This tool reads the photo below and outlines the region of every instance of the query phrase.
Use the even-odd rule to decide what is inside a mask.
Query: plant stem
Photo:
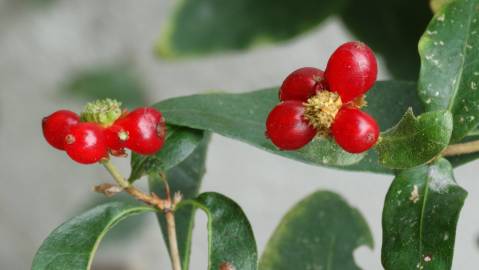
[[[122,189],[135,198],[148,204],[156,207],[164,212],[167,224],[168,238],[170,253],[173,269],[174,270],[181,270],[181,266],[179,253],[177,239],[174,212],[175,202],[171,198],[170,190],[165,176],[162,173],[161,177],[164,182],[165,187],[166,199],[165,201],[161,199],[154,194],[150,195],[146,194],[134,186],[125,179],[114,165],[107,159],[100,161],[111,175],[115,181]]]
[[[109,159],[108,160],[104,160],[101,162],[102,164],[107,170],[111,175],[113,178],[121,188],[126,189],[130,187],[131,185],[121,174],[115,166],[111,163]]]
[[[165,212],[165,218],[166,218],[169,243],[170,254],[173,268],[173,270],[181,270],[180,258],[178,246],[176,233],[175,218],[173,212],[173,211],[166,209]]]
[[[108,160],[100,161],[103,165],[111,175],[117,184],[126,192],[138,200],[144,202],[148,204],[156,207],[162,210],[164,209],[164,201],[156,196],[151,196],[143,192],[134,186],[129,183],[121,174],[117,168]]]
[[[466,143],[454,144],[447,147],[442,153],[443,156],[455,156],[463,154],[467,154],[477,152],[479,151],[479,140],[475,141],[467,142]]]
[[[160,177],[164,184],[164,188],[166,199],[166,201],[171,203],[164,209],[164,211],[167,224],[167,230],[169,242],[170,255],[173,268],[173,270],[181,270],[180,258],[177,240],[175,220],[173,208],[175,207],[172,204],[172,200],[170,188],[167,179],[166,174],[160,171]]]

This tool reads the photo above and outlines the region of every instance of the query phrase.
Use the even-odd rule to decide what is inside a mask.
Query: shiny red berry
[[[42,122],[42,126],[43,134],[48,143],[52,146],[60,150],[64,150],[65,137],[72,126],[77,124],[80,120],[79,116],[75,113],[71,111],[67,110],[59,110],[48,116],[43,118]]]
[[[150,155],[155,153],[160,150],[164,143],[166,132],[165,120],[160,111],[150,107],[145,107],[136,109],[128,114],[127,116],[117,121],[115,124],[120,126],[128,133],[128,138],[126,141],[126,147],[137,153],[145,155]]]
[[[356,108],[351,108],[343,107],[337,114],[331,128],[332,135],[338,145],[342,147],[346,151],[352,153],[361,153],[371,148],[377,141],[380,131],[377,123],[370,115]]]
[[[266,135],[277,147],[283,150],[293,150],[298,149],[309,143],[315,136],[317,132],[307,121],[304,116],[304,107],[302,101],[286,101],[277,105],[270,113],[266,121]]]
[[[99,125],[95,123],[89,123],[83,122],[71,127],[65,139],[65,149],[68,155],[76,162],[84,164],[91,164],[99,161],[108,155],[104,133],[104,129]]]
[[[292,100],[305,101],[312,96],[316,94],[316,92],[325,89],[324,84],[324,72],[319,69],[311,67],[304,67],[296,70],[287,76],[283,82],[279,92],[279,97],[281,101]]]
[[[104,133],[107,146],[111,153],[116,156],[121,156],[125,154],[126,141],[127,141],[129,137],[128,132],[120,125],[115,123],[109,127],[105,129]]]
[[[377,62],[374,53],[368,46],[363,43],[355,41],[346,43],[337,48],[335,52],[331,56],[328,62],[325,72],[325,77],[330,91],[336,92],[340,95],[344,104],[366,93],[375,83],[377,76]]]

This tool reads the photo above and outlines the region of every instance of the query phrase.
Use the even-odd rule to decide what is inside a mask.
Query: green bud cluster
[[[94,122],[99,124],[103,126],[109,126],[122,115],[122,109],[121,107],[122,103],[116,100],[107,98],[107,99],[93,101],[86,104],[82,113],[81,114],[81,121],[86,122]]]

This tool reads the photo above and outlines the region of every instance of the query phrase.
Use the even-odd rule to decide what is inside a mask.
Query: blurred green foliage
[[[277,1],[267,0],[215,0],[193,1],[182,0],[176,2],[176,9],[164,25],[162,34],[155,46],[156,51],[160,57],[173,59],[239,50],[254,47],[259,44],[283,42],[292,39],[317,27],[327,18],[335,15],[339,16],[346,26],[357,38],[366,43],[385,58],[388,69],[395,78],[411,80],[417,79],[420,63],[416,44],[432,16],[428,1],[406,0],[365,0],[361,1],[351,0],[338,0],[334,1],[322,0],[281,0]]]
[[[123,64],[115,65],[94,66],[75,72],[67,78],[62,88],[62,92],[66,94],[66,96],[79,98],[85,101],[107,98],[112,98],[121,101],[125,107],[130,108],[146,105],[147,101],[146,92],[140,77],[130,66]]]
[[[381,55],[385,58],[387,67],[393,77],[398,79],[409,80],[417,80],[419,72],[420,62],[417,45],[420,38],[432,17],[432,13],[429,6],[428,1],[406,0],[370,0],[356,1],[350,0],[348,5],[341,13],[341,18],[347,27],[357,38],[366,43],[377,53]]]

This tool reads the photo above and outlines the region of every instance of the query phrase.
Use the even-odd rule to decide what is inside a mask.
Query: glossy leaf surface
[[[98,206],[78,216],[73,218],[61,225],[51,233],[43,243],[37,252],[33,261],[32,270],[54,270],[58,269],[81,270],[89,270],[95,253],[101,240],[108,231],[119,222],[128,217],[141,213],[154,211],[154,208],[133,204],[117,202]]]
[[[201,194],[197,199],[186,201],[181,206],[191,205],[204,211],[208,217],[208,243],[209,257],[208,270],[226,269],[247,270],[256,270],[258,257],[256,244],[253,232],[250,224],[246,216],[238,204],[230,199],[218,193],[209,192]]]
[[[466,134],[477,126],[479,122],[479,63],[477,59],[479,55],[479,11],[479,0],[456,0],[448,4],[438,11],[430,23],[420,41],[419,48],[421,59],[421,69],[418,88],[420,96],[426,107],[426,111],[445,110],[450,110],[454,120],[454,128],[451,139],[452,142],[460,142]]]
[[[412,110],[408,110],[399,123],[391,129],[381,134],[381,138],[376,147],[379,155],[379,160],[384,166],[395,169],[401,169],[413,167],[423,164],[429,161],[440,154],[448,145],[452,130],[452,115],[447,111],[437,111],[424,113],[417,117],[414,116]]]
[[[466,191],[457,185],[452,174],[452,168],[449,162],[443,158],[429,165],[425,165],[400,172],[394,180],[386,196],[383,214],[383,233],[382,262],[385,270],[420,269],[428,270],[447,269],[451,268],[454,246],[456,226],[461,208],[467,195]]]

